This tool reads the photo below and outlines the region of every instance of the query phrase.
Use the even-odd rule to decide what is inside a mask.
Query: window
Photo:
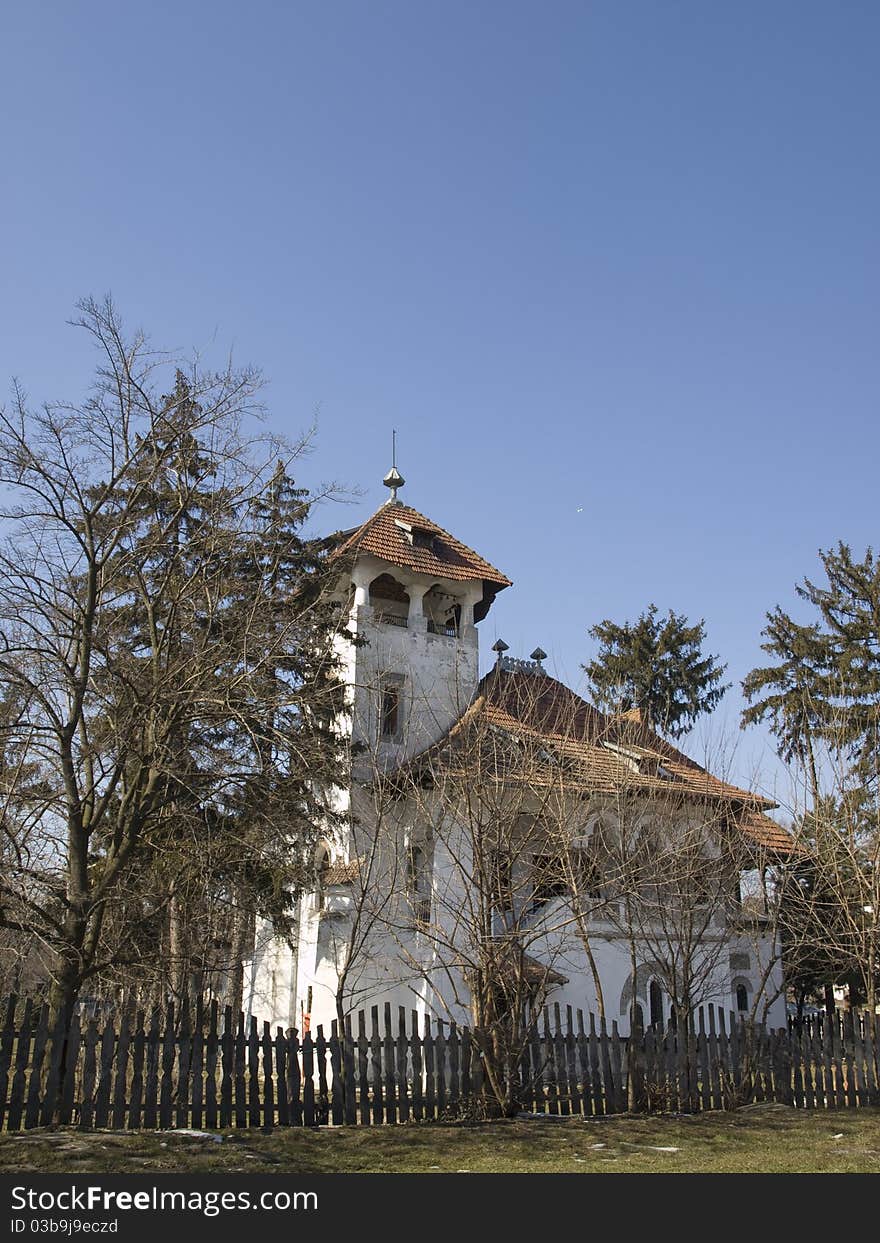
[[[535,855],[532,860],[532,908],[556,897],[563,897],[568,891],[568,887],[565,862],[561,857],[549,855],[547,856]]]
[[[396,681],[389,680],[384,683],[381,690],[380,709],[380,734],[382,738],[395,739],[399,737],[401,725],[401,685]]]
[[[315,860],[315,876],[314,909],[319,911],[324,909],[326,900],[326,878],[331,863],[329,847],[322,843],[317,852]]]
[[[433,551],[435,547],[435,537],[432,532],[418,528],[413,528],[412,533],[412,542],[414,547],[421,548]]]
[[[578,853],[576,860],[579,888],[583,896],[599,900],[602,896],[602,878],[598,860],[594,852],[587,850],[583,850]]]
[[[655,979],[650,982],[649,993],[650,1022],[652,1026],[663,1026],[663,1003],[662,990],[659,984]]]
[[[742,1012],[747,1011],[749,1007],[748,998],[748,990],[746,984],[739,984],[736,989],[737,1011]]]
[[[431,905],[430,884],[427,872],[428,859],[422,846],[414,844],[407,849],[407,892],[416,925],[429,923]]]
[[[506,851],[487,851],[483,867],[485,871],[485,889],[491,896],[492,904],[502,911],[509,911],[513,908],[512,861],[510,853]]]

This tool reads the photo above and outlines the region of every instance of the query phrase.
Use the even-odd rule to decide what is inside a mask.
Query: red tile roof
[[[532,762],[537,758],[546,784],[558,783],[562,772],[566,786],[600,794],[615,794],[625,790],[647,794],[677,794],[690,799],[710,799],[723,805],[733,821],[750,840],[777,853],[790,853],[796,848],[790,834],[764,813],[775,806],[772,801],[718,778],[629,715],[614,717],[602,713],[562,683],[545,674],[495,668],[480,681],[475,702],[441,740],[410,762],[414,767],[437,759],[447,770],[455,771],[457,754],[465,755],[457,744],[479,720],[507,736],[540,744],[529,749],[529,782],[542,781],[541,770]],[[490,763],[497,765],[499,778],[516,781],[516,753],[493,747]]]
[[[340,556],[350,552],[366,553],[418,574],[461,581],[481,581],[494,585],[496,591],[511,585],[511,580],[473,550],[421,513],[398,502],[391,502],[384,505],[364,523],[353,531],[343,533],[342,541],[333,555]],[[412,545],[398,522],[434,537],[431,547]]]
[[[322,874],[322,881],[325,886],[341,886],[353,884],[359,877],[362,866],[363,860],[359,858],[351,861],[332,864],[325,868]]]

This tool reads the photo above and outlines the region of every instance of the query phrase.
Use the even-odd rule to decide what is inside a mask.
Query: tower
[[[390,771],[440,738],[462,715],[473,699],[479,678],[477,625],[485,618],[498,592],[511,585],[509,579],[481,556],[424,514],[402,503],[397,495],[405,482],[394,464],[382,482],[389,490],[388,500],[360,526],[342,534],[332,557],[339,567],[336,592],[347,618],[347,635],[337,641],[348,710],[338,725],[354,745],[350,787],[334,792],[337,807],[357,828],[320,844],[315,860],[315,889],[301,899],[297,920],[297,943],[292,955],[288,946],[269,937],[256,947],[251,1002],[253,1010],[279,1024],[301,1027],[306,1013],[312,1025],[330,1022],[335,1015],[334,997],[351,921],[353,885],[371,828],[370,780],[377,770]]]
[[[365,524],[346,534],[335,556],[346,568],[340,579],[340,591],[349,604],[349,632],[357,637],[346,675],[350,692],[352,741],[379,755],[384,765],[393,766],[428,746],[448,729],[470,704],[479,678],[477,624],[486,616],[497,593],[511,584],[509,579],[478,554],[420,512],[402,503],[397,496],[405,482],[394,466],[383,481],[391,496]]]

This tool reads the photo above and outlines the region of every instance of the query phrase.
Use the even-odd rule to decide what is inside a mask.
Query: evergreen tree
[[[227,995],[236,1009],[241,1003],[243,959],[251,953],[255,918],[269,918],[279,933],[288,932],[291,909],[319,828],[334,819],[322,795],[340,774],[341,744],[329,726],[340,692],[330,638],[336,628],[336,607],[328,597],[324,541],[302,537],[311,502],[279,462],[260,493],[244,497],[224,477],[222,451],[199,438],[202,411],[186,376],[178,370],[174,391],[163,399],[162,416],[139,448],[145,465],[120,491],[119,504],[129,517],[129,537],[111,565],[118,583],[128,583],[116,608],[116,650],[127,652],[133,682],[151,679],[157,660],[166,667],[164,694],[183,705],[191,693],[188,655],[196,645],[211,644],[214,667],[199,687],[199,710],[184,715],[169,741],[162,812],[139,867],[138,898],[142,919],[117,919],[114,931],[160,995],[170,989],[179,999],[204,989],[206,978],[228,978]],[[142,927],[139,945],[131,937],[136,927]]]
[[[730,685],[720,684],[726,667],[716,664],[717,657],[703,655],[705,622],[691,625],[686,617],[670,611],[665,619],[658,618],[657,606],[652,603],[636,622],[620,625],[607,619],[591,628],[589,635],[600,643],[599,653],[585,668],[591,692],[598,705],[616,713],[639,709],[642,720],[650,727],[672,738],[682,737],[692,729],[697,719],[715,708]]]
[[[301,536],[309,501],[302,494],[281,505],[277,493],[294,488],[286,472],[298,449],[248,430],[261,380],[253,370],[180,371],[165,398],[153,386],[161,361],[141,334],[124,335],[112,302],[85,301],[80,322],[100,352],[95,384],[85,402],[32,410],[18,391],[12,412],[0,411],[0,481],[7,493],[5,538],[0,542],[0,681],[9,710],[2,713],[4,832],[8,845],[0,872],[0,929],[31,932],[52,956],[51,1009],[68,1018],[85,981],[111,982],[156,972],[168,950],[188,969],[195,945],[204,963],[213,942],[231,939],[220,925],[246,904],[249,920],[264,912],[280,921],[325,813],[322,794],[344,777],[345,754],[328,728],[335,691],[331,606],[325,604],[335,579],[318,544]]]
[[[751,670],[742,685],[749,706],[742,715],[743,726],[766,720],[776,738],[780,755],[786,759],[798,758],[809,763],[814,804],[819,794],[819,777],[816,771],[815,746],[820,741],[836,759],[847,763],[850,783],[858,783],[869,797],[876,792],[880,767],[880,564],[869,547],[862,561],[854,561],[850,548],[841,542],[835,549],[819,553],[828,584],[820,587],[807,579],[795,588],[798,597],[812,606],[818,616],[807,624],[798,624],[778,606],[768,614],[762,649],[775,658],[772,665]]]
[[[814,618],[805,624],[796,622],[778,605],[767,617],[762,648],[775,659],[773,664],[752,670],[742,686],[748,702],[741,724],[768,722],[781,757],[804,764],[812,802],[801,821],[805,864],[812,874],[804,894],[828,895],[824,901],[800,902],[810,934],[802,938],[814,960],[835,963],[837,981],[849,977],[855,991],[874,1005],[880,956],[880,564],[869,547],[862,560],[855,560],[849,547],[840,541],[836,548],[819,553],[827,583],[819,585],[807,579],[795,588],[798,597],[814,610]]]

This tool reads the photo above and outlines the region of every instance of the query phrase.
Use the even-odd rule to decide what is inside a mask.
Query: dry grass
[[[44,1130],[0,1135],[0,1172],[131,1173],[141,1172],[294,1173],[302,1174],[360,1172],[417,1173],[469,1171],[475,1173],[712,1172],[880,1172],[880,1109],[814,1113],[772,1105],[736,1112],[685,1116],[619,1117],[595,1120],[520,1120],[468,1125],[425,1124],[361,1129],[279,1130],[268,1136],[256,1131],[228,1131],[204,1137],[167,1132],[79,1132],[72,1130]]]

